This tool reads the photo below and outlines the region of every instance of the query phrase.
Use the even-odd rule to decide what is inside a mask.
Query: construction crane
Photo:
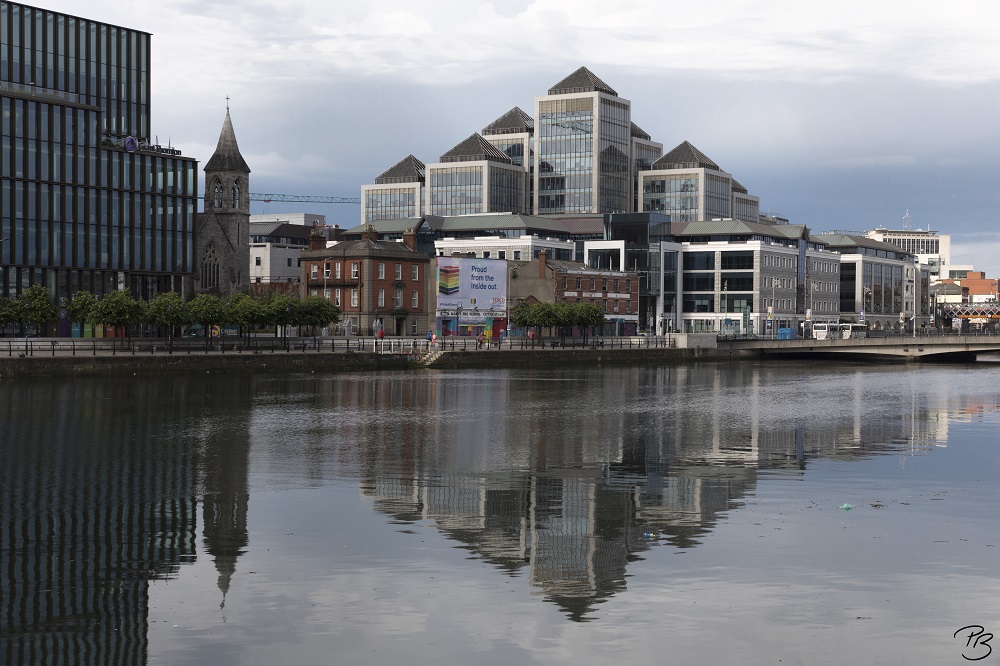
[[[266,193],[249,193],[250,201],[260,201],[265,203],[276,202],[300,202],[323,203],[336,204],[334,203],[355,204],[360,204],[360,198],[302,195]]]

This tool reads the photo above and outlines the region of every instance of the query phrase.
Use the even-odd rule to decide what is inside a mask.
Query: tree
[[[287,346],[287,332],[286,327],[298,321],[301,300],[286,294],[275,293],[269,296],[263,303],[265,315],[265,322],[279,327],[282,332],[282,336],[286,338]]]
[[[69,299],[63,299],[63,303],[68,320],[72,323],[84,324],[93,322],[93,313],[97,300],[91,292],[83,291],[79,291]]]
[[[589,303],[578,303],[573,305],[576,325],[581,326],[584,331],[584,341],[586,341],[587,334],[591,327],[598,326],[602,326],[605,322],[605,314],[603,310],[595,304]]]
[[[20,310],[20,305],[17,301],[13,301],[4,296],[0,296],[0,333],[7,325],[21,321]]]
[[[168,328],[168,338],[171,351],[174,329],[177,327],[191,322],[191,315],[188,306],[183,300],[180,295],[174,292],[161,292],[154,297],[147,307],[147,317],[150,323]]]
[[[123,327],[127,330],[128,326],[141,322],[145,319],[146,309],[145,303],[134,298],[128,290],[119,290],[105,295],[96,301],[91,313],[93,322],[104,326]]]
[[[17,298],[19,304],[18,311],[22,323],[33,325],[37,333],[46,324],[56,319],[58,315],[58,308],[51,300],[47,289],[38,283],[24,290]]]
[[[339,322],[340,316],[340,309],[331,303],[328,299],[321,296],[310,296],[302,300],[299,305],[299,312],[298,321],[301,325],[321,328],[333,323]]]
[[[255,299],[244,293],[237,293],[230,298],[228,305],[230,322],[237,324],[241,327],[241,338],[245,328],[248,336],[254,327],[265,322],[265,313],[262,301]]]
[[[205,332],[206,346],[210,337],[210,328],[214,325],[223,325],[228,315],[228,308],[226,302],[219,296],[207,293],[202,293],[195,296],[188,304],[191,320],[202,325]]]

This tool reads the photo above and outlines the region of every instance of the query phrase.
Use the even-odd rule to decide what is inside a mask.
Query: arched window
[[[215,181],[214,188],[214,203],[213,207],[217,209],[222,208],[223,202],[223,189],[221,184],[219,181]]]
[[[201,286],[203,290],[207,290],[219,287],[220,273],[220,264],[217,250],[213,241],[205,249],[201,264]]]
[[[232,190],[232,208],[237,209],[240,207],[240,188],[238,182],[233,185]]]

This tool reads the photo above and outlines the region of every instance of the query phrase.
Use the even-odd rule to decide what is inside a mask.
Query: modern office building
[[[638,189],[641,193],[641,211],[668,214],[673,222],[692,222],[719,219],[733,219],[753,223],[762,222],[758,198],[752,195],[730,175],[690,143],[685,141],[655,161],[648,169],[638,173],[639,184]]]
[[[930,324],[929,272],[916,261],[914,255],[894,245],[866,237],[835,233],[817,234],[816,239],[840,255],[840,317],[868,324],[873,331],[897,331],[915,322],[917,326]]]
[[[931,280],[935,282],[950,277],[951,263],[951,237],[947,234],[940,234],[935,230],[905,229],[890,230],[880,227],[866,233],[869,238],[891,244],[907,252],[916,256],[920,263],[928,267]],[[904,217],[904,221],[909,220],[908,210]]]
[[[389,219],[398,219],[419,217],[424,214],[424,202],[425,164],[411,154],[376,177],[374,185],[362,186],[362,207],[361,218],[363,223]]]
[[[43,284],[56,300],[84,289],[98,295],[125,288],[144,300],[162,291],[182,291],[181,276],[194,272],[195,221],[197,204],[197,162],[173,147],[159,145],[150,123],[150,33],[2,0],[0,6],[0,110],[3,153],[0,157],[0,254],[0,293],[12,298],[31,284]]]
[[[526,213],[526,180],[527,168],[513,164],[511,158],[479,134],[475,133],[441,156],[440,162],[426,165],[427,196],[426,213],[430,215],[451,216],[497,212]]]

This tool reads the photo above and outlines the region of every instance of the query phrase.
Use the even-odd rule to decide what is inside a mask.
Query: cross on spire
[[[230,110],[229,105],[230,97],[228,94],[226,97],[226,103],[227,112]]]

